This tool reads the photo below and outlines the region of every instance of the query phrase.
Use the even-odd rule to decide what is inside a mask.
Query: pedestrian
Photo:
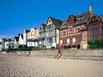
[[[63,46],[59,46],[57,56],[56,54],[55,58],[60,59],[63,54]]]
[[[32,48],[30,46],[28,49],[28,53],[29,52],[27,56],[30,56],[31,54],[31,52]]]

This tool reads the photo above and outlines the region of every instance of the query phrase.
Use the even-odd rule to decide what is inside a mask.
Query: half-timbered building
[[[90,11],[74,16],[76,15],[70,15],[62,24],[60,30],[60,45],[61,45],[63,46],[72,49],[70,48],[81,49],[87,49],[88,47],[87,41],[88,42],[90,40],[99,39],[99,40],[103,39],[103,16],[99,16],[93,13],[93,9],[90,5],[89,10]]]

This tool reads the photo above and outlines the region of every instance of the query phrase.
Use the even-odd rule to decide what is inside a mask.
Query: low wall
[[[67,55],[74,56],[103,56],[103,50],[101,49],[89,50],[90,49],[86,50],[65,50],[65,54]]]
[[[101,49],[96,49],[94,50],[63,50],[64,52],[63,57],[103,57],[103,50]],[[58,50],[34,50],[32,51],[31,52],[31,56],[42,57],[54,57],[58,52]],[[18,51],[17,54],[21,54],[25,55],[29,54],[29,51]],[[2,53],[3,53],[3,52],[2,51]],[[4,52],[4,54],[5,54],[5,53]]]

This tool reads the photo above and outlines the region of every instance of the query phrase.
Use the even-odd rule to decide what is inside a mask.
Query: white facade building
[[[25,45],[24,38],[23,40],[23,35],[21,34],[19,34],[19,39],[18,44],[21,45]]]
[[[39,34],[39,28],[31,28],[29,32],[27,34],[27,47],[38,47],[39,45],[39,40],[38,42]]]
[[[45,44],[46,48],[47,48],[55,47],[56,49],[56,45],[59,44],[59,31],[62,21],[54,18],[53,17],[49,17],[46,24],[45,35]]]
[[[2,38],[0,38],[0,50],[1,52],[4,47],[4,42]]]

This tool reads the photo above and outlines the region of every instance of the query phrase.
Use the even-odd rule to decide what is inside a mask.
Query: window
[[[48,28],[46,29],[52,29],[53,28],[53,24],[48,25]]]
[[[64,43],[63,42],[63,40],[60,40],[60,44]]]
[[[81,40],[81,38],[79,37],[77,37],[77,42],[80,42]]]
[[[70,33],[70,31],[67,31],[67,35],[71,34]]]
[[[52,41],[52,37],[49,37],[49,43],[52,43],[53,39]]]
[[[72,41],[73,43],[76,42],[76,38],[73,38]]]
[[[81,31],[80,30],[79,27],[76,31],[77,33]]]
[[[76,33],[76,29],[74,29],[74,33]]]
[[[64,31],[63,34],[63,36],[66,36],[66,31]]]
[[[51,25],[49,25],[48,28],[49,30],[51,27]]]
[[[3,42],[0,42],[0,46],[2,43]]]
[[[63,36],[63,32],[60,32],[60,36]]]
[[[70,39],[67,39],[67,43],[70,43]]]
[[[67,39],[63,39],[63,44],[66,44],[67,43]]]
[[[72,34],[72,30],[70,30],[70,34]]]

